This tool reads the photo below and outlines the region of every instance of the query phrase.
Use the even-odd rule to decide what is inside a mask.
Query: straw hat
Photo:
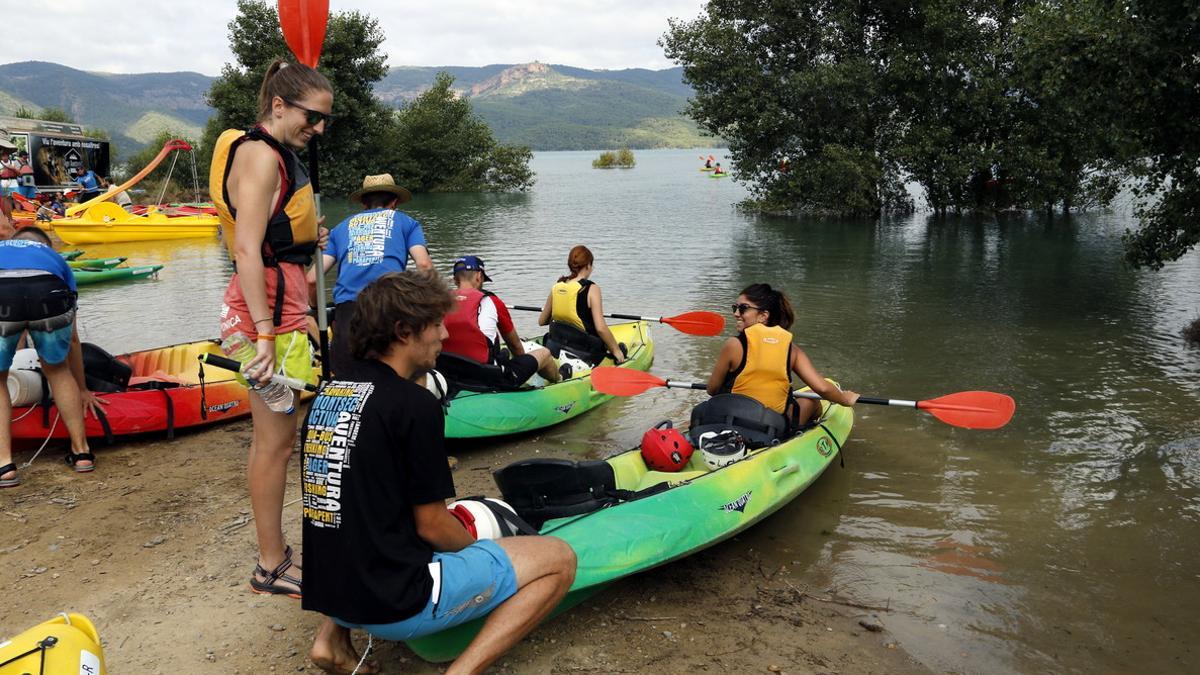
[[[7,148],[15,152],[18,148],[12,141],[8,131],[4,129],[0,129],[0,148]]]
[[[366,194],[374,192],[388,192],[398,197],[398,203],[404,203],[410,201],[411,193],[406,189],[395,184],[392,174],[368,175],[363,179],[363,187],[350,195],[350,200],[361,204],[361,197]]]

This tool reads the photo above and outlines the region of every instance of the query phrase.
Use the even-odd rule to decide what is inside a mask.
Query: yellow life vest
[[[281,192],[269,218],[262,248],[263,263],[267,266],[276,266],[280,262],[290,262],[308,265],[317,249],[318,221],[313,190],[306,168],[294,152],[286,148],[258,125],[247,131],[232,129],[223,131],[214,146],[209,181],[210,197],[217,211],[223,237],[231,258],[236,263],[235,252],[236,209],[229,203],[227,180],[237,149],[246,141],[264,141],[278,154],[281,182]]]
[[[790,358],[792,334],[780,326],[769,327],[763,324],[754,324],[746,329],[739,337],[743,347],[742,363],[727,377],[728,389],[732,393],[746,395],[758,401],[768,408],[784,414],[791,391]]]
[[[597,335],[590,309],[587,304],[587,292],[593,282],[587,279],[572,279],[567,281],[555,283],[552,289],[551,320],[569,325],[590,335]]]

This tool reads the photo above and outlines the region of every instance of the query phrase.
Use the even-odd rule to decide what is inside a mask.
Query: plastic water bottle
[[[273,411],[288,414],[294,413],[295,407],[295,396],[291,389],[284,384],[270,380],[260,383],[247,377],[252,388]],[[244,333],[236,332],[225,338],[221,344],[221,349],[226,356],[241,363],[243,367],[257,355],[257,351],[254,345]]]

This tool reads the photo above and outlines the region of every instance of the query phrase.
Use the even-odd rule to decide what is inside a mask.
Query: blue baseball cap
[[[485,271],[485,265],[484,261],[476,256],[464,256],[457,259],[453,266],[452,272],[467,271],[478,271],[482,273],[484,281],[492,281]]]

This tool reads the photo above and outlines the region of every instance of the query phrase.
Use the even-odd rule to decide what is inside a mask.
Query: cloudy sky
[[[672,67],[655,42],[666,31],[668,17],[691,19],[701,14],[704,0],[437,0],[430,2],[399,2],[384,0],[330,0],[331,12],[358,10],[378,19],[386,37],[382,48],[389,56],[389,66],[479,65],[538,61],[590,68]],[[40,0],[0,0],[0,16],[23,17],[17,23],[28,28],[9,34],[0,53],[0,63],[34,60],[53,62],[84,70],[124,73],[194,71],[213,76],[232,58],[228,48],[228,25],[236,12],[235,0],[168,1],[164,0]],[[44,39],[34,27],[48,29]]]

